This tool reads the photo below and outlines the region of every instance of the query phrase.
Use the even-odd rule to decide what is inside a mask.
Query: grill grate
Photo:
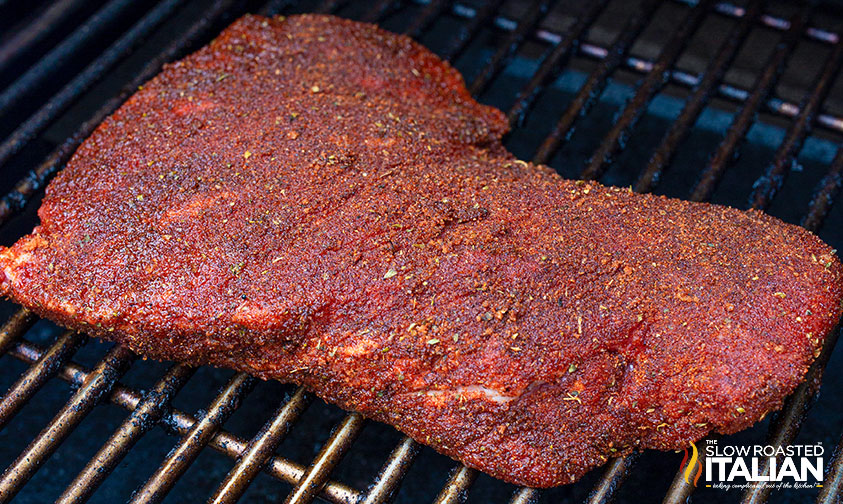
[[[642,77],[588,154],[581,177],[600,179],[616,168],[615,158],[629,151],[638,126],[661,95],[683,93],[681,109],[648,153],[633,186],[637,192],[658,191],[683,147],[694,146],[694,134],[707,110],[736,108],[710,158],[703,165],[688,198],[702,202],[716,195],[733,166],[740,163],[739,148],[759,125],[786,122],[773,154],[750,190],[749,207],[768,210],[792,171],[804,170],[797,162],[808,141],[831,143],[837,151],[817,183],[800,223],[810,231],[820,232],[843,182],[843,117],[828,104],[843,61],[843,45],[838,34],[812,22],[817,18],[813,2],[787,14],[773,14],[765,1],[749,0],[745,5],[709,0],[643,1],[608,45],[592,41],[590,33],[617,1],[601,0],[585,4],[564,30],[558,21],[559,3],[548,0],[521,2],[521,15],[508,14],[514,2],[499,0],[468,2],[379,0],[360,10],[360,3],[330,0],[312,6],[308,2],[215,0],[182,30],[116,93],[101,102],[49,155],[31,162],[26,152],[113,70],[142,51],[144,42],[191,5],[191,0],[160,0],[33,111],[25,113],[35,88],[62,78],[56,63],[71,57],[116,27],[131,9],[131,2],[111,0],[92,13],[82,25],[41,53],[21,76],[0,91],[0,118],[15,118],[16,127],[0,142],[0,167],[22,169],[23,176],[0,201],[0,225],[5,227],[28,207],[86,136],[139,86],[170,62],[206,41],[228,21],[247,10],[269,14],[302,11],[332,12],[374,22],[401,24],[403,32],[422,40],[432,36],[445,42],[438,54],[460,66],[465,59],[480,63],[468,80],[472,94],[481,98],[496,96],[507,73],[532,58],[524,85],[494,103],[507,111],[509,122],[539,142],[538,148],[524,156],[546,164],[570,157],[564,151],[576,142],[576,129],[592,128],[587,119],[605,105],[602,98],[624,71]],[[86,336],[67,331],[45,348],[27,338],[38,318],[21,308],[12,314],[0,331],[0,355],[7,354],[29,366],[0,399],[0,430],[7,426],[32,398],[57,377],[75,388],[69,400],[0,476],[0,503],[11,500],[100,402],[110,402],[131,412],[57,498],[63,503],[88,501],[144,436],[158,425],[180,441],[130,499],[134,503],[162,502],[207,446],[233,459],[235,465],[208,488],[210,503],[238,502],[262,472],[292,486],[284,503],[309,503],[318,496],[332,503],[383,503],[395,495],[424,450],[412,439],[402,436],[367,489],[358,489],[331,478],[364,429],[365,419],[356,413],[347,414],[306,465],[275,453],[314,400],[301,387],[293,392],[249,441],[224,428],[256,385],[254,378],[236,372],[203,411],[194,415],[175,408],[172,402],[198,371],[182,364],[171,365],[145,392],[119,381],[138,366],[135,354],[117,344],[90,368],[73,358],[87,346]],[[0,40],[0,70],[8,67],[53,39],[83,9],[81,1],[59,0],[44,8],[40,16]],[[766,442],[785,445],[795,440],[815,396],[814,385],[831,357],[838,334],[833,332],[807,378],[770,423]],[[583,483],[555,491],[596,504],[617,499],[646,457],[638,454],[610,461],[588,491]],[[829,48],[815,79],[802,91],[798,104],[782,97],[777,90],[801,43],[807,42]],[[752,85],[745,88],[726,79],[751,35],[760,29],[779,38]],[[731,22],[728,33],[700,73],[682,68],[682,57],[706,22],[714,18]],[[636,48],[665,4],[684,14],[654,58],[637,55]],[[546,113],[539,104],[558,94],[558,80],[574,70],[576,64],[590,68],[569,100],[555,100],[550,131],[536,134],[535,117]],[[437,504],[463,501],[480,475],[458,463],[433,499]],[[843,494],[843,457],[837,456],[829,465],[825,484],[816,497],[818,503],[838,502]],[[696,490],[677,472],[662,498],[665,503],[686,502]],[[535,502],[554,493],[520,487],[509,496],[510,504]],[[754,489],[741,496],[743,502],[766,502],[770,490]],[[443,20],[460,25],[456,32],[436,32]],[[489,48],[479,48],[485,36],[499,37]],[[540,46],[540,58],[525,56]],[[11,7],[0,2],[0,16]]]

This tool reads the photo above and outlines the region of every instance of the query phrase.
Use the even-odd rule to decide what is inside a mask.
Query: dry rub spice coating
[[[99,127],[50,186],[39,213],[42,225],[1,255],[3,293],[60,324],[122,342],[146,356],[237,368],[263,377],[304,384],[326,400],[392,425],[438,450],[506,481],[540,487],[569,483],[610,458],[641,448],[680,449],[711,431],[728,433],[743,429],[778,407],[803,377],[841,312],[841,264],[827,245],[808,232],[760,213],[636,194],[628,190],[559,179],[550,169],[516,160],[500,144],[507,125],[501,112],[471,100],[458,73],[419,45],[370,25],[307,14],[277,21],[250,15],[237,21],[208,46],[164,70]]]

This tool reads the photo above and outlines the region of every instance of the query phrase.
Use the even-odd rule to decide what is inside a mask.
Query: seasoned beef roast
[[[544,488],[570,482],[611,458],[642,448],[679,449],[712,431],[729,433],[746,428],[777,407],[802,379],[841,313],[841,265],[831,249],[809,232],[757,212],[675,200],[587,182],[563,180],[549,168],[516,160],[500,143],[508,126],[501,112],[473,101],[457,71],[411,40],[368,25],[326,16],[302,15],[281,20],[246,15],[206,47],[163,70],[93,133],[47,190],[36,230],[0,254],[2,293],[57,323],[121,343],[146,356],[235,368],[266,378],[303,384],[325,400],[389,424],[441,452],[509,482]]]

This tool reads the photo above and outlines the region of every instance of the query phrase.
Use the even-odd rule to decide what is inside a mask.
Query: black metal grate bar
[[[280,457],[274,456],[263,469],[274,478],[293,484],[300,480],[305,471],[305,467]],[[247,441],[226,431],[220,431],[212,439],[208,446],[234,459],[240,458],[247,448]],[[174,409],[164,417],[160,425],[169,433],[176,436],[186,436],[198,421],[191,415]],[[358,491],[339,482],[331,481],[325,487],[322,497],[335,504],[354,504],[359,500]],[[108,398],[112,403],[131,411],[137,408],[143,398],[141,393],[117,382]],[[71,361],[62,368],[59,374],[60,378],[76,387],[81,387],[88,379],[92,372]],[[24,340],[16,345],[9,354],[20,360],[32,364],[37,362],[45,352],[37,345]]]
[[[92,117],[82,124],[77,131],[36,168],[32,170],[17,184],[13,190],[0,199],[0,226],[4,225],[12,215],[23,208],[31,196],[43,187],[58,171],[69,158],[78,146],[105,118],[119,107],[136,89],[159,71],[163,64],[184,54],[186,50],[204,36],[217,20],[224,16],[231,8],[235,0],[217,0],[194,24],[146,65],[119,94],[103,104]]]
[[[461,465],[454,470],[449,479],[435,499],[433,504],[456,504],[463,501],[469,489],[477,477],[477,471]]]
[[[334,12],[347,3],[348,0],[326,0],[321,4],[313,11],[317,13],[329,14]]]
[[[428,4],[420,15],[416,18],[413,21],[404,32],[404,34],[413,38],[417,38],[429,28],[436,19],[440,17],[449,6],[449,2],[445,0],[433,0]]]
[[[0,330],[0,356],[4,355],[17,340],[38,320],[35,314],[26,308],[21,308],[10,317]]]
[[[470,93],[474,96],[479,96],[488,86],[519,48],[523,45],[530,33],[534,31],[550,7],[551,0],[534,0],[528,8],[524,16],[518,23],[515,29],[510,33],[505,41],[475,78],[469,87]]]
[[[50,124],[74,102],[104,76],[112,68],[123,59],[158,26],[185,0],[164,0],[145,15],[132,27],[35,112],[15,129],[0,146],[0,167]],[[24,81],[28,73],[13,84],[21,90],[8,89],[3,96],[9,93],[9,101],[19,100],[33,84]],[[41,65],[40,63],[29,72],[34,72],[31,81],[49,76],[57,64]],[[75,51],[75,47],[56,56],[61,59]]]
[[[180,476],[184,473],[229,417],[239,406],[242,400],[254,385],[255,379],[244,373],[236,373],[229,381],[221,392],[210,405],[207,412],[196,421],[175,449],[171,451],[159,467],[143,486],[132,498],[131,504],[151,504],[159,502],[166,496]]]
[[[840,37],[838,33],[815,27],[807,27],[804,34],[808,39],[827,44],[835,44]],[[748,9],[728,2],[719,2],[713,8],[714,12],[733,19],[740,19],[746,17]],[[790,28],[791,21],[768,14],[764,14],[759,19],[760,24],[764,27],[783,32]],[[551,44],[556,44],[563,36],[551,30],[540,29],[534,34],[536,39]],[[507,31],[513,30],[517,23],[512,19],[502,15],[493,17],[492,22],[497,28]],[[461,3],[455,3],[452,9],[454,15],[469,19],[475,16],[475,9]],[[673,2],[691,6],[696,6],[699,0],[673,0]],[[605,49],[592,45],[593,50],[602,53]]]
[[[586,167],[579,177],[583,179],[599,179],[612,161],[612,157],[625,146],[632,129],[657,93],[666,85],[670,70],[677,60],[708,12],[714,0],[702,0],[692,8],[679,27],[668,40],[653,66],[636,90],[635,94],[625,107],[606,136],[593,154]]]
[[[798,106],[793,103],[772,97],[763,102],[764,109],[786,118],[794,118],[798,113]],[[744,103],[752,93],[750,91],[727,84],[720,84],[716,90],[719,97],[738,103]],[[671,83],[693,89],[698,85],[702,77],[675,68],[670,75]],[[843,133],[843,118],[828,114],[820,114],[817,118],[817,124],[832,131]],[[630,56],[624,62],[624,68],[639,73],[648,72],[652,67],[653,63],[647,60]],[[588,44],[582,44],[581,53],[599,60],[605,59],[607,53],[605,48]]]
[[[126,370],[136,356],[123,345],[115,345],[89,375],[81,387],[53,419],[4,472],[0,478],[0,502],[9,502],[42,465],[43,461],[50,457],[64,440],[111,389],[116,381]]]
[[[393,6],[395,0],[377,0],[371,9],[366,12],[361,20],[365,22],[376,23],[381,19],[386,16],[389,11]]]
[[[74,331],[68,331],[58,338],[42,356],[36,364],[29,367],[9,389],[0,401],[0,429],[4,428],[14,417],[18,412],[34,395],[46,383],[57,374],[60,369],[86,339],[83,335]]]
[[[784,179],[801,150],[804,140],[811,130],[816,116],[827,96],[843,62],[843,42],[838,42],[827,59],[822,71],[810,90],[806,92],[799,106],[800,111],[795,122],[792,123],[775,155],[773,162],[766,170],[764,176],[759,181],[750,197],[752,207],[758,209],[766,208],[784,182]]]
[[[0,48],[0,72],[6,72],[10,63],[16,60],[22,54],[30,50],[51,34],[70,17],[87,3],[85,0],[61,0],[53,3],[29,25],[21,28],[8,39]]]
[[[113,25],[131,6],[133,2],[129,0],[111,0],[75,30],[65,39],[42,57],[0,94],[0,116],[8,112],[10,108],[18,105],[23,98],[35,88],[41,85],[57,73],[61,64],[76,53],[85,45],[105,31],[114,29]]]
[[[468,23],[441,53],[440,56],[447,61],[454,61],[461,55],[468,45],[476,36],[482,27],[488,22],[493,19],[499,7],[503,2],[503,0],[490,0],[482,6],[479,10],[469,9],[470,14]]]
[[[843,184],[843,147],[840,147],[830,165],[828,173],[819,184],[811,201],[808,212],[800,224],[808,230],[815,231],[820,228]]]
[[[527,487],[522,487],[514,492],[508,504],[530,504],[534,503],[539,499],[540,491],[536,489]]]
[[[327,483],[330,474],[351,446],[364,425],[365,419],[361,414],[354,412],[346,416],[323,446],[299,481],[288,495],[284,502],[286,504],[307,504],[313,501]]]
[[[836,43],[839,37],[839,34],[815,27],[808,27],[805,32],[806,36],[817,41],[828,43]],[[746,15],[746,9],[738,5],[728,2],[719,2],[715,8],[718,13],[735,18],[739,18]],[[761,17],[762,24],[767,27],[781,31],[787,31],[791,25],[791,21],[787,19],[766,14]],[[696,0],[673,0],[682,3],[694,4]]]
[[[406,474],[419,451],[419,445],[406,435],[390,454],[387,460],[367,492],[359,504],[379,504],[388,502]]]
[[[551,132],[543,141],[533,158],[533,162],[537,164],[546,164],[561,145],[563,141],[567,140],[573,132],[574,125],[579,118],[588,113],[607,84],[609,76],[619,67],[626,54],[651,19],[653,14],[659,5],[658,1],[648,0],[643,3],[639,13],[627,23],[609,50],[605,59],[593,70]]]
[[[797,104],[771,97],[763,103],[764,107],[771,112],[786,118],[795,118],[799,112]],[[698,75],[674,68],[669,74],[671,83],[687,88],[695,89],[703,79],[705,75]],[[752,91],[722,83],[716,87],[717,96],[738,103],[746,102]],[[649,72],[655,63],[646,59],[627,55],[622,62],[624,68],[640,74]],[[580,54],[598,60],[605,60],[610,53],[610,49],[583,41],[578,48]],[[832,131],[843,133],[843,117],[820,113],[817,117],[816,124]],[[807,28],[802,34],[813,40],[833,45],[839,38],[837,34],[816,28]],[[715,6],[715,12],[736,19],[741,19],[747,16],[747,9],[728,3],[720,3]],[[759,19],[763,26],[780,31],[786,31],[790,26],[790,22],[770,15],[762,15]],[[552,31],[540,29],[533,34],[537,39],[551,45],[559,42],[563,36]],[[475,9],[456,3],[452,11],[455,15],[469,19],[474,26]],[[498,16],[491,20],[500,30],[511,31],[516,26],[516,22],[506,17]],[[680,3],[692,5],[697,3],[674,0]],[[444,59],[450,59],[445,52]]]
[[[835,44],[841,36],[837,33],[816,27],[807,27],[804,34],[809,39],[828,44]],[[747,13],[747,8],[728,2],[719,2],[714,7],[714,11],[729,18],[738,19],[745,17]],[[762,26],[779,31],[787,31],[790,27],[790,20],[767,14],[763,14],[759,20]],[[534,33],[537,39],[554,45],[561,39],[561,35],[551,30],[541,29]],[[500,29],[509,31],[515,28],[517,22],[505,16],[495,16],[492,20],[493,24]],[[475,16],[475,10],[471,7],[457,2],[452,9],[453,14],[465,18],[471,18]],[[699,0],[672,0],[676,3],[692,6],[697,4]],[[605,49],[598,49],[604,52]],[[600,46],[590,46],[596,48]]]
[[[843,496],[843,436],[833,453],[832,460],[826,473],[822,488],[816,502],[819,504],[839,504]]]
[[[587,501],[588,504],[606,504],[610,503],[614,500],[617,491],[628,476],[640,456],[637,452],[627,456],[611,460],[607,465],[603,475],[590,494]]]
[[[278,15],[295,3],[295,0],[270,0],[258,11],[260,15],[267,16],[274,16]]]
[[[784,67],[788,57],[792,52],[803,31],[811,10],[807,8],[794,16],[790,29],[785,34],[773,53],[766,62],[764,70],[755,81],[751,95],[744,103],[732,122],[725,138],[723,139],[701,175],[700,179],[692,191],[690,198],[693,201],[705,201],[709,199],[726,169],[737,158],[737,150],[755,119],[764,99],[771,93]]]
[[[77,504],[87,501],[90,497],[126,455],[140,438],[162,419],[175,395],[186,383],[194,373],[194,368],[184,364],[175,364],[165,374],[139,402],[131,414],[106,442],[56,501],[57,504]]]
[[[593,2],[585,14],[577,19],[571,27],[567,30],[559,41],[542,60],[539,67],[525,87],[521,91],[507,114],[509,123],[512,128],[523,119],[546,84],[550,82],[557,76],[580,43],[580,39],[584,36],[587,30],[594,22],[606,6],[609,0],[598,0]]]
[[[636,183],[635,192],[649,192],[657,185],[662,174],[673,158],[678,147],[687,137],[700,114],[713,95],[716,87],[722,80],[760,14],[763,3],[761,0],[753,0],[749,6],[746,14],[732,31],[706,69],[702,78],[692,94],[687,100],[679,116],[674,120],[650,159],[648,164]]]
[[[696,484],[691,482],[695,480],[695,474],[689,474],[687,481],[684,472],[681,467],[675,475],[667,492],[662,504],[685,504],[690,502],[691,497],[696,488]],[[699,467],[704,467],[705,461],[705,449],[703,448],[709,440],[717,439],[719,435],[712,433],[697,442],[698,447],[698,459],[701,466]]]
[[[306,393],[305,388],[299,387],[290,399],[280,406],[269,421],[267,421],[259,433],[254,437],[245,451],[238,459],[234,467],[226,476],[212,497],[208,500],[208,504],[232,504],[238,501],[246,490],[251,482],[258,474],[288,433],[293,424],[306,409],[312,401],[312,397]]]

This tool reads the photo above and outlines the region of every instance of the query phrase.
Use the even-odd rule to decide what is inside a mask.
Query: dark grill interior
[[[17,3],[0,0],[0,243],[8,246],[34,226],[42,189],[96,125],[165,64],[209,41],[223,26],[244,12],[279,14],[319,11],[378,23],[390,30],[409,34],[452,62],[464,75],[474,96],[507,112],[513,128],[506,145],[520,158],[547,163],[568,178],[591,178],[645,192],[763,210],[816,232],[832,246],[843,246],[842,205],[833,206],[843,180],[843,82],[837,77],[843,60],[843,12],[837,3],[674,1],[597,0],[590,2],[467,0],[454,3],[439,0],[355,2],[163,0],[156,2],[58,0]],[[335,503],[418,502],[684,502],[690,497],[705,502],[842,502],[843,457],[831,457],[843,431],[843,355],[832,352],[838,334],[831,335],[807,382],[826,370],[819,400],[805,384],[790,398],[782,412],[729,439],[737,444],[824,443],[828,465],[823,487],[812,490],[728,492],[688,486],[677,471],[683,454],[651,452],[615,460],[573,485],[540,492],[508,485],[465,468],[384,426],[330,406],[293,387],[228,371],[141,360],[124,348],[86,339],[3,302],[0,384],[6,392],[0,403],[0,502],[196,502],[309,502],[319,498]]]

